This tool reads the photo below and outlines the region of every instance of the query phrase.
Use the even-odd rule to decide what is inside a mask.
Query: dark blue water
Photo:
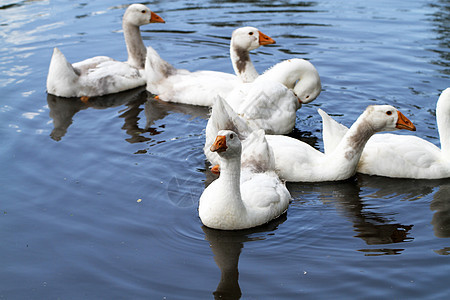
[[[72,63],[98,54],[126,60],[126,52],[121,30],[121,17],[129,1],[75,1],[0,1],[0,8],[0,166],[0,299],[207,299],[221,297],[251,299],[327,299],[331,298],[398,299],[445,299],[450,292],[450,179],[437,181],[392,179],[359,175],[343,183],[288,184],[294,199],[286,215],[266,226],[240,232],[223,232],[204,228],[197,215],[198,199],[206,185],[213,180],[202,150],[208,109],[155,102],[143,89],[93,100],[88,104],[46,95],[45,82],[52,50],[57,45]],[[450,3],[443,0],[397,1],[211,1],[195,3],[180,1],[153,1],[147,5],[166,20],[166,24],[152,24],[142,27],[144,40],[178,68],[232,71],[228,53],[229,35],[237,27],[251,24],[276,40],[277,44],[257,49],[252,58],[259,72],[284,59],[295,57],[307,58],[319,69],[324,91],[315,101],[299,109],[295,132],[291,134],[322,149],[321,120],[316,111],[319,106],[345,125],[350,125],[368,104],[391,104],[398,108],[418,126],[415,134],[439,145],[435,119],[435,104],[441,91],[449,86],[450,70],[449,47]]]

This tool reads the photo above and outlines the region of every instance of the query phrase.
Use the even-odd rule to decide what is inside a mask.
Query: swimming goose
[[[258,75],[249,57],[249,51],[257,48],[262,45],[266,45],[276,43],[273,39],[262,33],[257,29],[253,27],[244,27],[235,30],[232,35],[230,46],[230,54],[234,70],[235,70],[237,75],[215,71],[198,71],[192,72],[182,69],[177,69],[161,58],[157,52],[151,47],[147,48],[146,70],[147,82],[147,90],[153,94],[157,95],[158,99],[169,102],[183,103],[188,104],[206,106],[212,106],[215,94],[224,97],[237,85],[242,82],[249,82],[254,80]]]
[[[441,94],[438,100],[436,108],[436,118],[441,144],[441,149],[429,142],[416,136],[406,135],[384,134],[376,134],[369,140],[365,147],[358,165],[357,172],[372,175],[376,175],[389,177],[423,179],[437,179],[450,177],[450,88],[446,88]],[[348,129],[343,125],[339,124],[325,113],[322,114],[323,124],[324,143],[326,151],[332,151],[336,144]]]
[[[290,194],[284,184],[270,168],[270,163],[261,166],[259,158],[268,163],[271,159],[271,154],[265,150],[269,149],[259,144],[265,142],[263,130],[256,133],[255,139],[248,137],[256,144],[258,159],[246,166],[241,165],[241,154],[242,146],[238,136],[234,131],[220,131],[210,150],[218,153],[221,159],[221,173],[219,178],[214,181],[205,189],[200,198],[199,205],[199,217],[204,225],[211,228],[226,230],[236,230],[250,228],[264,224],[280,216],[287,210],[290,199]]]
[[[239,115],[255,124],[259,128],[264,129],[267,134],[286,134],[292,131],[295,125],[296,117],[296,112],[302,105],[310,102],[317,98],[321,91],[321,83],[319,74],[313,64],[303,59],[288,59],[277,64],[254,80],[252,83],[244,83],[237,86],[225,99],[230,105]]]
[[[47,93],[62,97],[87,97],[100,96],[108,94],[120,92],[144,85],[146,82],[144,69],[146,53],[146,49],[143,43],[139,27],[142,25],[152,23],[164,23],[164,20],[144,5],[140,4],[131,4],[124,13],[122,25],[128,53],[128,58],[127,62],[120,62],[105,56],[97,56],[71,65],[62,53],[58,48],[54,48],[47,79]]]
[[[319,94],[321,90],[320,78],[317,71],[311,63],[302,59],[292,59],[281,62],[259,77],[252,83],[242,85],[233,90],[226,100],[219,96],[214,97],[215,101],[206,128],[206,139],[204,151],[209,161],[214,165],[220,163],[217,154],[209,150],[219,130],[234,130],[242,140],[254,130],[263,129],[269,134],[282,134],[290,132],[295,125],[296,111],[301,102],[307,103],[315,99]],[[232,106],[240,110],[239,115]]]
[[[273,150],[275,158],[275,169],[281,178],[288,181],[303,182],[312,182],[344,180],[354,175],[356,172],[357,165],[365,145],[371,136],[377,132],[382,131],[390,131],[400,129],[415,130],[415,126],[400,111],[389,105],[372,105],[365,110],[350,128],[341,140],[334,151],[325,154],[315,149],[308,144],[289,137],[276,135],[265,137]]]

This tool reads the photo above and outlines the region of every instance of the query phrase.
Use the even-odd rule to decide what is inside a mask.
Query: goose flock
[[[142,4],[132,4],[125,11],[122,24],[128,55],[127,62],[121,62],[105,56],[97,56],[71,65],[59,49],[54,48],[47,79],[47,93],[61,97],[76,97],[88,102],[90,97],[106,95],[144,86],[161,101],[211,107],[211,113],[205,131],[204,154],[212,166],[211,171],[221,175],[204,190],[200,198],[198,210],[201,221],[207,227],[224,230],[238,230],[262,225],[282,215],[288,208],[291,198],[284,182],[316,182],[345,180],[359,172],[364,174],[415,179],[433,179],[450,177],[450,87],[443,91],[437,103],[436,116],[442,149],[425,140],[412,135],[376,134],[383,131],[405,130],[416,131],[414,124],[395,107],[388,105],[369,105],[349,129],[338,123],[322,110],[317,110],[323,121],[323,133],[324,153],[299,140],[283,135],[292,131],[295,125],[296,113],[301,106],[315,100],[321,92],[321,81],[317,69],[307,60],[296,58],[282,61],[259,75],[250,58],[250,51],[262,46],[276,43],[273,39],[254,27],[242,27],[233,31],[230,43],[230,57],[235,74],[207,70],[193,72],[175,67],[165,60],[151,47],[145,47],[140,32],[140,26],[151,23],[166,23],[161,17]]]

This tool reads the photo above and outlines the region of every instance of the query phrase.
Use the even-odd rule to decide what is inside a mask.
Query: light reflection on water
[[[333,295],[343,298],[437,298],[448,293],[446,259],[449,253],[450,221],[448,180],[431,181],[390,179],[360,175],[342,183],[288,184],[293,200],[287,214],[265,226],[241,232],[222,232],[203,227],[198,217],[197,202],[202,190],[216,177],[209,172],[203,155],[204,129],[210,109],[158,102],[142,89],[91,99],[87,103],[45,95],[45,80],[52,48],[57,45],[72,62],[96,55],[106,55],[122,60],[126,59],[120,21],[125,7],[131,2],[83,2],[23,1],[0,6],[3,17],[0,28],[0,83],[3,95],[0,107],[0,133],[2,137],[0,183],[3,188],[0,203],[1,272],[0,298],[231,298],[326,298]],[[445,0],[409,2],[358,1],[212,1],[197,3],[181,1],[156,1],[147,4],[168,23],[141,27],[144,41],[177,67],[192,70],[206,69],[233,72],[228,55],[229,36],[236,27],[246,25],[256,26],[276,40],[277,44],[257,49],[251,57],[260,73],[277,62],[295,56],[309,59],[320,71],[324,89],[319,98],[299,111],[293,135],[322,150],[321,122],[316,110],[319,106],[345,125],[350,125],[368,104],[391,104],[400,108],[418,127],[417,135],[439,144],[435,120],[435,104],[440,92],[449,82],[448,36],[449,6]]]

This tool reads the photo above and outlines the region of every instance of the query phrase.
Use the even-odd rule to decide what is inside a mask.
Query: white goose
[[[303,59],[289,59],[277,64],[254,80],[252,83],[244,83],[239,85],[227,96],[226,100],[235,111],[245,119],[251,121],[259,128],[263,129],[269,134],[285,134],[291,132],[295,126],[296,116],[296,112],[302,105],[310,102],[317,98],[321,91],[321,83],[318,71],[311,63]]]
[[[294,59],[281,62],[257,78],[254,82],[237,87],[229,96],[226,101],[220,96],[216,97],[206,128],[206,140],[204,148],[204,152],[209,161],[214,165],[219,164],[218,154],[209,150],[219,130],[233,130],[239,135],[240,139],[245,139],[253,130],[263,129],[270,134],[283,134],[291,131],[295,125],[296,112],[300,102],[295,94],[306,103],[316,98],[320,92],[321,87],[319,75],[313,65],[303,59]],[[237,106],[242,112],[238,115],[231,105]],[[239,99],[245,98],[243,103],[239,105]],[[271,78],[283,82],[271,81],[266,78]],[[289,89],[293,88],[294,92]]]
[[[140,4],[132,4],[127,9],[123,17],[123,30],[128,53],[128,58],[127,62],[120,62],[105,56],[97,56],[71,65],[62,53],[58,48],[54,48],[47,79],[47,93],[62,97],[87,97],[100,96],[108,94],[120,92],[144,85],[146,82],[144,69],[146,53],[146,49],[143,43],[139,27],[142,25],[152,23],[164,23],[164,20],[144,5]]]
[[[281,178],[288,181],[306,182],[334,181],[347,179],[355,174],[358,162],[366,143],[373,134],[380,131],[390,131],[398,129],[405,129],[414,131],[415,127],[400,111],[389,105],[374,105],[368,107],[355,122],[344,136],[334,151],[325,154],[315,149],[308,144],[292,138],[284,136],[266,136],[267,141],[273,150],[275,158],[275,167],[277,172]]]
[[[254,163],[250,163],[241,167],[241,153],[242,145],[236,133],[229,131],[220,131],[215,142],[211,147],[211,151],[218,152],[221,158],[221,173],[219,178],[214,181],[205,189],[200,198],[199,205],[199,217],[204,225],[211,228],[226,230],[236,230],[250,228],[264,224],[278,217],[287,210],[291,196],[284,184],[270,168],[271,153],[268,151],[267,142],[265,147],[264,131],[260,130],[254,137],[249,137],[247,142],[255,143],[255,152],[258,156]],[[262,165],[260,161],[264,161],[268,164]]]
[[[441,94],[438,100],[436,108],[436,118],[441,144],[441,149],[429,142],[416,136],[406,135],[384,134],[376,134],[369,140],[365,147],[358,165],[357,171],[364,174],[384,176],[389,177],[423,179],[437,179],[450,177],[450,88],[446,88]],[[323,112],[322,115],[325,152],[333,150],[336,145],[348,129],[334,120]]]
[[[234,70],[235,70],[237,75],[222,72],[212,71],[198,71],[192,72],[182,69],[177,69],[161,58],[157,52],[151,47],[147,48],[146,70],[147,82],[147,90],[152,93],[157,95],[157,98],[164,101],[205,106],[212,106],[215,94],[224,97],[237,85],[242,82],[248,82],[253,80],[259,76],[249,57],[249,51],[257,48],[262,45],[266,45],[276,43],[273,39],[262,33],[257,29],[253,27],[244,27],[235,30],[232,35],[230,46],[230,54]]]

